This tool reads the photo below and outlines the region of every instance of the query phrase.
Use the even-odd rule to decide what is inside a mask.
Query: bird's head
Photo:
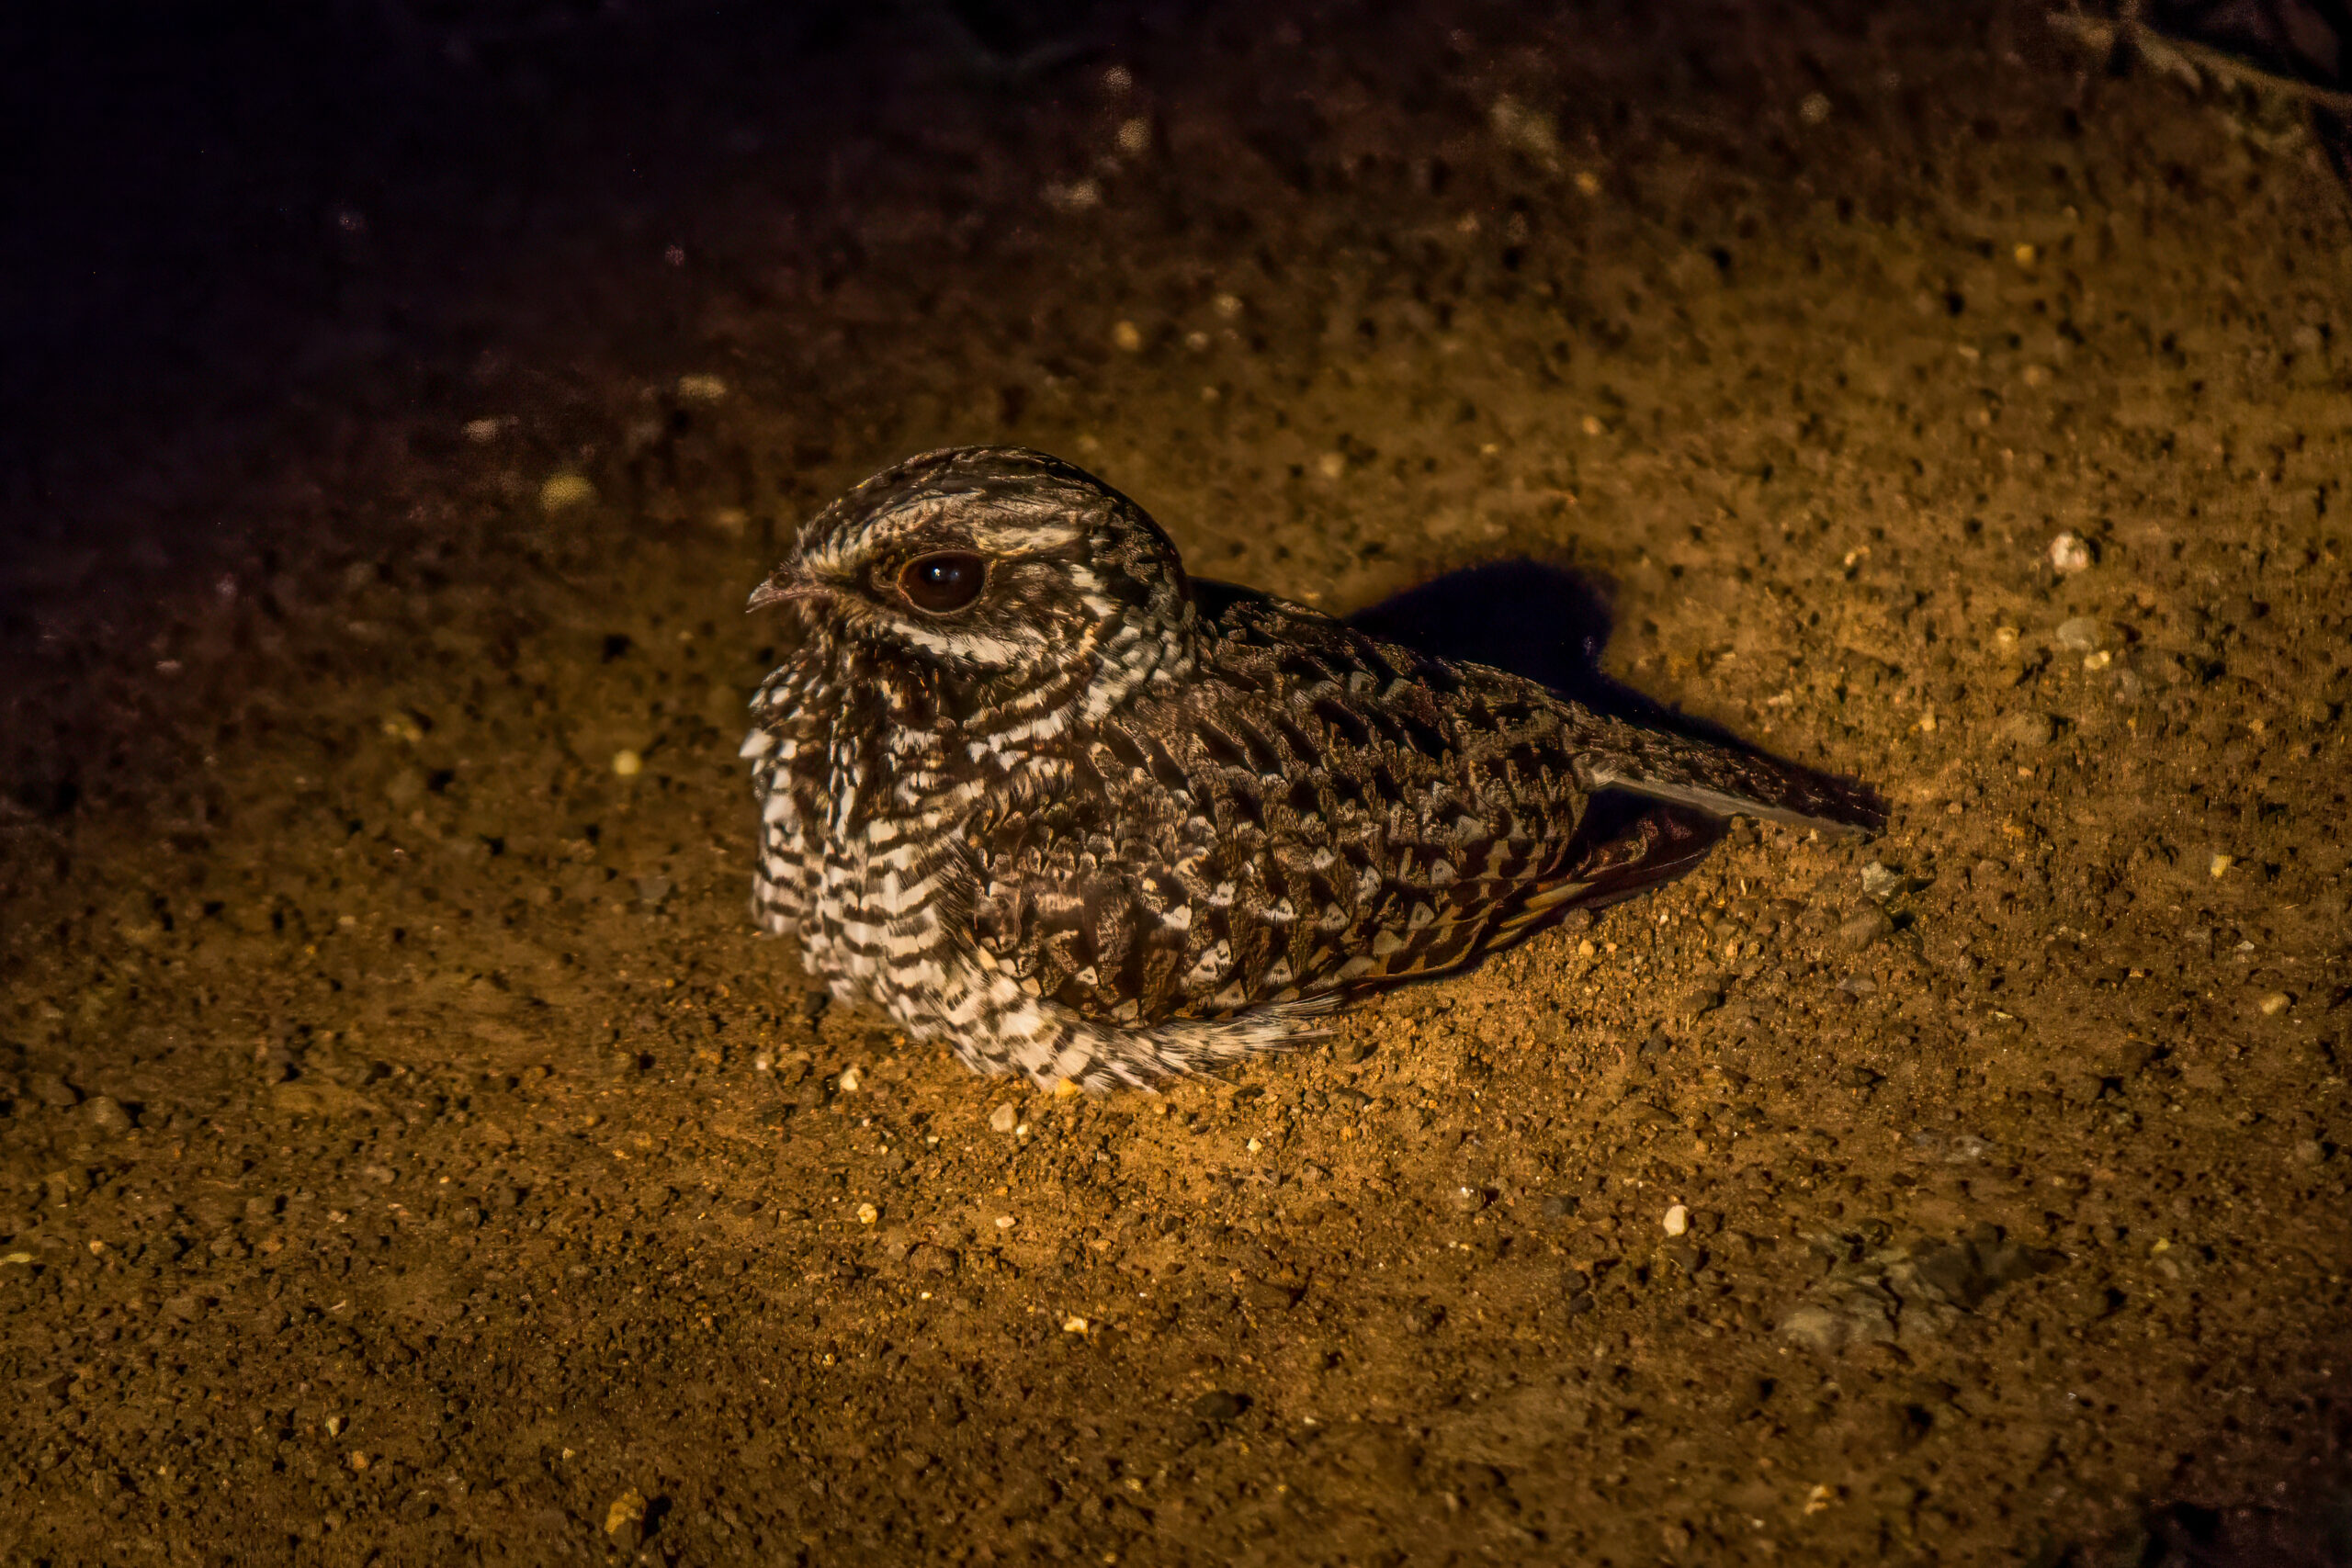
[[[1178,553],[1165,534],[1133,502],[1082,470],[1041,453],[1015,448],[967,447],[933,452],[909,459],[863,482],[804,525],[787,559],[752,593],[749,609],[790,603],[818,629],[889,658],[929,667],[954,683],[1022,686],[1056,675],[1083,671],[1184,636],[1191,593]]]

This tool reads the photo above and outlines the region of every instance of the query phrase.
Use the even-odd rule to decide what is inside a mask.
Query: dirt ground
[[[786,40],[593,18],[501,47],[434,33],[482,155],[390,148],[348,191],[256,131],[252,177],[318,197],[288,266],[217,278],[179,362],[118,367],[146,400],[56,398],[12,492],[0,703],[0,1555],[13,1562],[2153,1563],[2352,1562],[2352,1107],[2345,705],[2352,697],[2352,248],[2345,198],[2289,120],[2079,58],[2027,8],[1600,7],[1545,19],[1474,0],[1413,6],[993,8],[998,38],[919,4]],[[1311,1050],[1160,1095],[1034,1096],[831,1007],[746,914],[754,810],[735,747],[779,628],[740,611],[798,518],[886,461],[937,444],[1001,439],[1080,460],[1152,509],[1197,570],[1350,614],[1460,568],[1532,559],[1608,613],[1499,617],[1534,660],[1592,646],[1604,674],[1688,716],[1883,791],[1894,823],[1869,844],[1747,827],[1689,878],[1448,982],[1387,995]]]

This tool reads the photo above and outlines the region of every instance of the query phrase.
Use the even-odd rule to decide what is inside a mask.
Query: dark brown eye
[[[988,562],[983,557],[967,552],[942,551],[922,555],[908,562],[899,576],[899,590],[915,607],[935,614],[950,613],[968,605],[978,596],[986,582]]]

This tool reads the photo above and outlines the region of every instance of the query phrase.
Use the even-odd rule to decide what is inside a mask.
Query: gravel
[[[647,1498],[636,1488],[631,1487],[625,1490],[607,1506],[602,1527],[605,1534],[624,1550],[632,1550],[642,1541],[648,1509]]]
[[[71,1109],[80,1103],[81,1095],[59,1075],[52,1073],[38,1073],[28,1076],[26,1082],[32,1098],[43,1105],[56,1109]]]
[[[2008,713],[2001,721],[1998,733],[2003,739],[2022,747],[2041,747],[2049,745],[2056,736],[2056,723],[2051,716],[2039,710],[2022,709]]]
[[[2078,653],[2086,653],[2112,646],[2117,639],[2114,626],[2093,617],[2078,616],[2063,621],[2056,629],[2055,639],[2061,648]]]
[[[1247,1411],[1253,1403],[1248,1395],[1235,1391],[1213,1390],[1197,1396],[1191,1404],[1191,1413],[1196,1419],[1214,1424],[1224,1424],[1235,1420]]]
[[[1859,952],[1870,947],[1891,932],[1894,928],[1892,919],[1882,909],[1873,908],[1860,912],[1842,922],[1838,928],[1838,938],[1839,944],[1849,951]]]

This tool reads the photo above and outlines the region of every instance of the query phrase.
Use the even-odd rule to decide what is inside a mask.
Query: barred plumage
[[[944,1039],[976,1069],[1096,1088],[1202,1069],[1312,1031],[1315,1016],[1368,987],[1459,969],[1560,918],[1679,874],[1719,839],[1727,814],[1843,828],[1875,828],[1882,818],[1867,797],[1825,778],[1600,716],[1529,680],[1377,641],[1304,606],[1186,578],[1172,543],[1132,502],[1077,468],[1032,451],[969,447],[921,456],[871,479],[812,520],[752,606],[791,602],[804,624],[798,648],[756,695],[746,745],[763,813],[754,912],[768,931],[799,937],[808,965],[842,1000],[879,1004],[918,1039]],[[1588,807],[1608,791],[1637,803],[1602,822]]]

